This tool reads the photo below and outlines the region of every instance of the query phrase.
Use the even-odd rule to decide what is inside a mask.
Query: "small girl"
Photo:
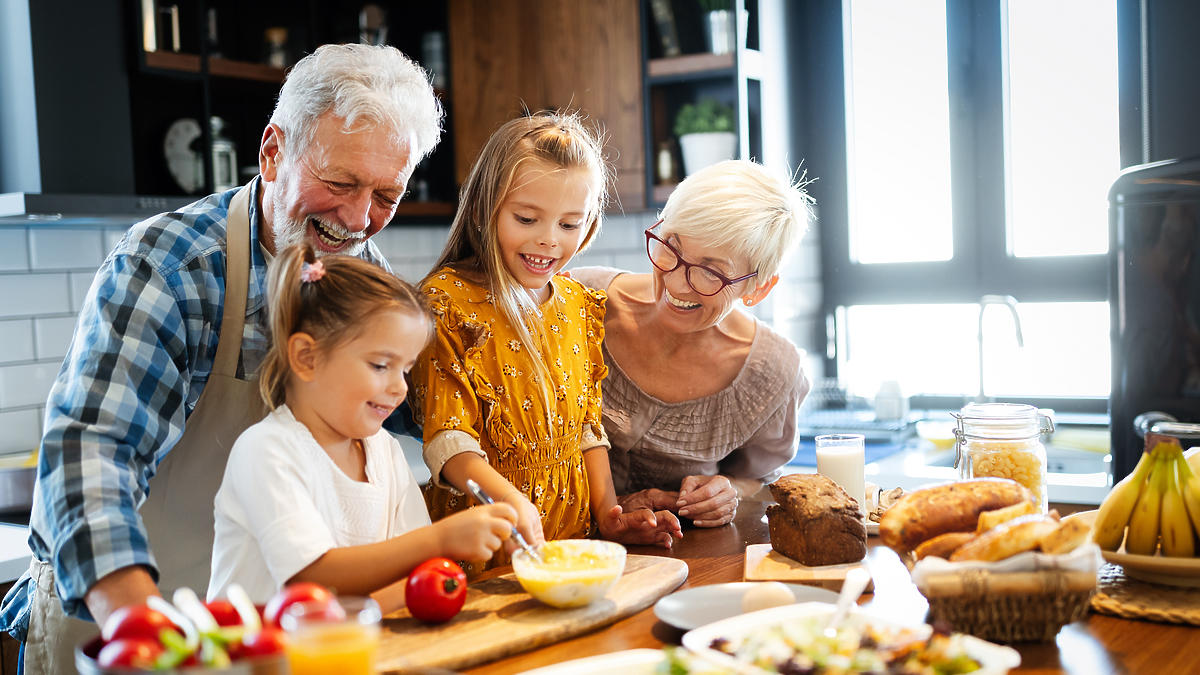
[[[405,376],[432,335],[431,317],[417,290],[379,266],[354,257],[331,255],[316,259],[311,245],[288,247],[272,264],[269,283],[272,344],[261,370],[260,391],[271,413],[241,434],[233,446],[215,504],[215,538],[208,598],[222,597],[231,582],[241,584],[256,602],[266,602],[283,584],[309,580],[348,594],[365,595],[398,580],[427,558],[438,556],[486,561],[510,534],[517,515],[507,503],[472,509],[432,524],[415,479],[397,442],[380,425],[407,395]]]
[[[594,517],[601,536],[629,543],[656,543],[668,547],[680,531],[677,517],[666,511],[639,510],[624,514],[617,504],[608,463],[608,444],[600,418],[601,382],[607,372],[600,350],[605,296],[557,273],[597,235],[606,198],[606,171],[598,140],[575,115],[548,113],[516,118],[500,127],[484,146],[461,191],[459,208],[442,256],[422,285],[436,315],[436,337],[413,369],[413,412],[423,428],[424,456],[433,478],[424,495],[434,518],[466,509],[473,502],[462,492],[471,478],[496,500],[515,506],[521,533],[533,546],[548,539],[588,537]],[[500,554],[490,564],[505,562]]]

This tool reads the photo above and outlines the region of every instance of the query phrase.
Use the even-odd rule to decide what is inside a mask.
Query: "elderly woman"
[[[751,161],[733,160],[713,165],[688,177],[674,190],[657,222],[645,231],[651,273],[639,274],[598,267],[572,269],[571,276],[608,294],[603,351],[609,373],[603,384],[603,422],[609,438],[612,476],[624,508],[670,509],[701,527],[721,526],[733,520],[740,494],[751,494],[780,475],[782,466],[794,456],[797,409],[810,388],[795,345],[735,305],[752,306],[762,301],[777,282],[780,263],[803,235],[810,212],[810,199],[799,186]]]

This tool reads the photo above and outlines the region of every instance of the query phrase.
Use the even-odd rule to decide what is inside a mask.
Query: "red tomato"
[[[242,642],[240,648],[236,650],[239,659],[273,655],[282,653],[286,646],[286,633],[278,628],[264,627],[261,631],[245,638]]]
[[[217,624],[222,627],[229,626],[240,626],[242,623],[240,616],[234,606],[230,601],[223,599],[218,599],[204,603],[206,607],[213,616]]]
[[[297,603],[328,603],[334,600],[333,594],[321,585],[309,582],[298,582],[284,587],[272,597],[265,608],[263,617],[265,622],[275,627],[279,627],[279,620],[290,605]]]
[[[145,605],[132,605],[120,608],[111,614],[105,622],[102,631],[102,638],[106,642],[128,638],[135,638],[151,640],[158,644],[162,629],[170,629],[182,635],[182,633],[164,614]]]
[[[454,617],[464,605],[467,589],[467,579],[463,570],[454,562],[445,558],[433,558],[418,565],[409,576],[406,585],[406,604],[413,617],[431,623],[439,623],[447,621]]]
[[[121,638],[107,643],[98,653],[97,662],[101,668],[127,668],[152,669],[158,656],[164,652],[164,648],[157,639],[129,638]]]

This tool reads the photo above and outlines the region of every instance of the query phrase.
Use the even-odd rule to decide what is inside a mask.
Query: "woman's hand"
[[[440,545],[440,555],[454,560],[487,561],[502,544],[509,539],[512,527],[517,521],[517,513],[510,504],[503,503],[475,507],[453,514],[434,523]]]
[[[738,504],[738,491],[727,477],[719,475],[706,476],[702,475],[686,476],[681,483],[678,500],[675,505],[680,516],[690,519],[696,527],[718,527],[731,522],[735,515]]]
[[[675,491],[666,491],[653,488],[618,497],[618,503],[626,513],[639,509],[648,509],[652,511],[667,510],[675,510],[679,497],[679,493]]]
[[[597,514],[597,524],[603,538],[624,544],[645,545],[655,545],[670,548],[675,538],[682,538],[682,531],[677,517],[668,510],[653,511],[647,508],[639,508],[625,513],[620,505],[614,505],[607,513]]]
[[[516,489],[512,489],[504,495],[502,502],[510,505],[516,510],[517,518],[517,528],[530,546],[537,546],[545,542],[541,516],[538,510],[525,495]],[[510,553],[518,546],[510,540],[506,545],[506,551]]]

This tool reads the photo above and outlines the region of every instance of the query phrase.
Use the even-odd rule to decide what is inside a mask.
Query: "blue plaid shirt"
[[[236,189],[207,197],[172,213],[163,214],[133,225],[99,269],[80,312],[73,341],[48,399],[38,472],[38,488],[31,516],[29,546],[39,559],[53,562],[58,592],[67,614],[90,620],[83,596],[96,581],[119,568],[134,565],[156,567],[137,508],[146,499],[150,477],[178,440],[210,374],[220,334],[225,287],[226,227],[229,206]],[[239,376],[256,371],[269,345],[266,303],[266,264],[262,248],[253,246]],[[0,628],[24,642],[28,627],[33,584],[27,572],[15,583],[0,608]],[[250,204],[251,241],[259,241],[258,179],[254,179]],[[362,257],[389,268],[376,246],[369,241]]]

